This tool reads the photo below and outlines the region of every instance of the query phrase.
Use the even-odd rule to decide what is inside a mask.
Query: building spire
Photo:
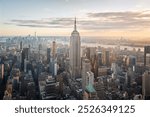
[[[76,18],[75,16],[74,25],[74,29],[76,32]]]

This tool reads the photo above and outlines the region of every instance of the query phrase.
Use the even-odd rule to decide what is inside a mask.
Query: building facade
[[[80,77],[81,71],[80,73],[81,66],[81,62],[80,47],[81,49],[80,45],[81,47],[80,37],[79,33],[76,28],[76,20],[75,18],[74,25],[74,29],[72,33],[71,32],[70,43],[70,65],[71,71],[70,69],[72,76],[72,78],[77,79],[75,78]]]

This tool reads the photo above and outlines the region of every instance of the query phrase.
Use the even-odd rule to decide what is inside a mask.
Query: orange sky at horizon
[[[86,0],[86,2],[83,0],[47,0],[43,1],[39,0],[22,0],[23,1],[17,0],[0,0],[0,36],[23,36],[32,35],[36,32],[38,36],[70,36],[73,29],[74,17],[77,17],[77,29],[81,36],[93,36],[98,37],[102,36],[119,37],[129,37],[133,39],[137,38],[141,39],[150,38],[150,0],[92,0]],[[35,6],[35,1],[37,2]]]
[[[20,30],[19,31],[20,27],[14,28],[12,27],[14,26],[11,26],[6,28],[0,29],[0,36],[26,36],[30,34],[30,35],[34,35],[35,31],[36,32],[38,36],[70,36],[72,31],[73,31],[73,28],[67,29],[56,29],[40,28],[41,29],[35,28],[24,27]],[[124,30],[126,31],[118,30],[100,30],[102,31],[98,30],[97,31],[93,30],[82,30],[78,29],[79,32],[81,37],[84,36],[93,36],[98,37],[102,36],[119,37],[134,37],[145,38],[149,38],[150,36],[150,30],[146,30],[132,31]]]

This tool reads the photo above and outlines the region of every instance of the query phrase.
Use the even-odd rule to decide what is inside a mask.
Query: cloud
[[[86,17],[84,18],[77,18],[77,25],[80,29],[89,30],[103,30],[116,29],[121,30],[119,29],[126,30],[124,29],[130,30],[134,30],[142,28],[150,28],[150,11],[148,10],[146,11],[136,11],[114,12],[99,12],[95,13],[93,12],[86,13]],[[74,18],[69,17],[67,18],[46,18],[38,20],[22,20],[14,19],[4,23],[8,25],[13,25],[25,27],[29,27],[46,28],[62,28],[60,29],[69,28],[73,28]]]
[[[128,11],[126,12],[110,12],[94,13],[87,13],[88,17],[95,20],[96,21],[100,23],[98,24],[105,28],[123,29],[134,28],[138,28],[145,27],[150,28],[150,12],[148,11],[134,12]]]
[[[69,18],[44,18],[46,19],[36,20],[20,20],[14,19],[9,22],[7,22],[4,24],[13,25],[27,27],[31,27],[46,28],[67,28],[71,27],[73,23],[73,19]]]

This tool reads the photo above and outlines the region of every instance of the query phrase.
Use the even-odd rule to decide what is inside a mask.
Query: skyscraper
[[[76,19],[75,17],[74,25],[74,29],[72,33],[71,32],[70,43],[70,64],[72,76],[72,78],[75,78],[80,77],[80,71],[81,67],[80,69],[81,65],[80,48],[81,45],[79,32],[77,31],[76,24]]]
[[[47,63],[49,64],[50,63],[51,55],[51,48],[47,48]]]
[[[144,99],[150,99],[150,72],[149,71],[145,71],[143,75],[142,82],[142,93],[144,97]]]
[[[57,42],[53,41],[52,46],[52,56],[55,60],[56,56],[56,43]]]
[[[144,66],[148,65],[146,64],[147,62],[146,63],[147,59],[147,54],[150,54],[150,46],[145,46],[144,49]],[[148,61],[148,63],[149,63],[149,62]]]
[[[82,62],[82,88],[84,92],[86,85],[86,76],[87,72],[91,71],[91,64],[89,59],[84,59]]]
[[[96,53],[97,59],[97,61],[98,67],[102,66],[102,52],[98,52]]]
[[[111,65],[110,64],[110,51],[106,50],[104,50],[103,53],[103,64],[107,66]]]
[[[38,58],[40,62],[41,56],[42,44],[39,44],[38,49],[38,53],[39,55]]]
[[[3,80],[4,76],[4,64],[0,64],[0,80]]]
[[[83,95],[83,99],[87,100],[91,100],[98,99],[96,89],[95,91],[94,84],[94,73],[90,71],[86,73],[86,87]]]
[[[28,60],[29,58],[29,48],[23,48],[21,55],[21,69],[23,72],[24,68],[24,63],[25,59]]]
[[[23,46],[22,40],[20,43],[20,50],[22,50]]]

